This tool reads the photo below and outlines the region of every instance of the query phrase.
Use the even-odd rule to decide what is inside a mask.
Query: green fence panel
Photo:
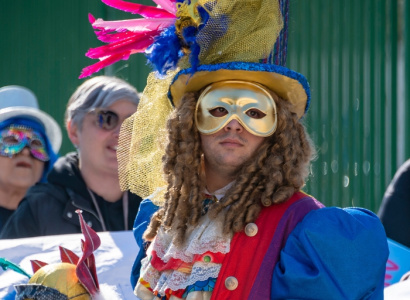
[[[289,32],[288,57],[288,66],[306,75],[310,82],[312,96],[311,107],[304,121],[317,148],[318,156],[312,166],[311,175],[305,189],[327,205],[348,206],[363,206],[377,212],[386,188],[398,166],[402,163],[405,155],[398,156],[401,150],[404,136],[398,132],[398,127],[403,126],[398,117],[398,103],[405,102],[403,94],[398,94],[397,85],[398,68],[400,63],[398,56],[399,38],[398,33],[402,12],[397,1],[364,0],[360,1],[349,0],[341,1],[313,0],[308,1],[291,1],[290,12],[291,20]]]
[[[410,155],[410,94],[408,86],[410,82],[410,0],[290,0],[288,66],[306,76],[310,82],[312,95],[311,108],[303,120],[317,148],[318,155],[311,168],[311,174],[305,189],[327,205],[350,206],[362,206],[377,212],[384,192],[398,166]],[[69,97],[82,80],[78,79],[81,69],[96,62],[84,55],[89,48],[103,45],[96,38],[88,21],[88,13],[92,13],[94,17],[109,20],[129,19],[136,16],[106,6],[99,0],[72,0],[68,1],[36,0],[0,1],[0,25],[2,29],[0,43],[0,86],[15,84],[26,86],[35,92],[42,108],[56,119],[62,127],[65,107]],[[145,85],[149,68],[143,55],[133,55],[129,60],[120,62],[96,74],[115,75],[128,81],[142,91]],[[64,136],[61,154],[74,150],[63,128]],[[154,6],[151,0],[134,1]]]
[[[92,13],[97,18],[116,19],[115,10],[108,7],[99,0],[74,0],[66,1],[44,0],[14,0],[12,1],[0,1],[0,25],[2,29],[0,36],[0,55],[1,59],[0,78],[0,86],[9,85],[20,85],[28,87],[36,94],[42,109],[54,117],[63,128],[63,144],[59,153],[63,154],[74,149],[68,138],[64,128],[64,113],[67,101],[78,85],[86,79],[77,79],[83,68],[98,61],[87,58],[85,54],[89,48],[102,45],[95,36],[88,19],[88,13]],[[119,63],[107,70],[101,71],[96,75],[106,74],[115,75],[127,80],[141,90],[145,85],[148,70],[144,57],[133,57],[128,61]],[[130,14],[126,14],[126,18],[135,17]],[[134,65],[130,69],[129,65]]]

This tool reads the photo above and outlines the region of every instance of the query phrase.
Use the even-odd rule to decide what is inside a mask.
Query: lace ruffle
[[[191,275],[189,274],[173,270],[169,270],[161,272],[158,271],[150,265],[144,272],[143,277],[145,281],[149,283],[150,287],[154,290],[159,292],[160,295],[165,295],[167,290],[169,289],[173,291],[181,290],[185,290],[187,286],[191,285],[198,281],[203,281],[209,278],[217,278],[220,270],[221,266],[220,264],[205,263],[198,263],[200,262],[194,264]]]
[[[229,252],[232,235],[223,235],[223,215],[211,221],[206,214],[201,219],[199,224],[194,228],[189,229],[187,233],[188,238],[185,246],[181,248],[177,248],[172,242],[172,234],[164,231],[161,227],[156,238],[148,250],[146,258],[142,260],[142,269],[141,273],[142,279],[148,283],[151,289],[162,295],[169,293],[169,290],[176,291],[184,291],[188,286],[193,284],[198,281],[204,281],[210,278],[217,278],[222,264],[212,261],[212,255],[205,254],[208,259],[195,261],[201,255],[208,252],[223,255]],[[159,268],[162,267],[171,260],[180,260],[184,263],[193,267],[190,273],[189,268],[175,268],[162,271],[158,271],[151,263],[153,255],[158,257],[162,261],[159,265],[153,264]],[[188,270],[187,272],[181,272],[184,270]]]
[[[223,216],[220,216],[214,220],[210,220],[207,215],[205,215],[195,229],[188,230],[187,236],[189,236],[186,246],[182,249],[177,248],[172,242],[172,235],[166,232],[161,228],[158,233],[154,243],[153,244],[153,249],[164,262],[168,262],[171,258],[178,259],[188,263],[193,261],[193,257],[198,254],[202,254],[206,252],[221,253],[225,254],[230,252],[230,242],[233,235],[223,235]]]

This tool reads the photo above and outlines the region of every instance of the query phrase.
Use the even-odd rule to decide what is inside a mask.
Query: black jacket
[[[387,237],[388,237],[410,248],[410,158],[398,169],[393,179],[385,192],[378,214],[384,226]]]
[[[76,153],[69,153],[57,161],[48,176],[48,183],[39,183],[29,189],[25,197],[20,204],[18,208],[5,225],[0,235],[0,238],[6,239],[50,235],[76,233],[81,233],[81,229],[78,216],[75,212],[78,208],[82,210],[85,221],[96,231],[102,231],[103,228],[89,192],[78,168],[78,157]],[[108,231],[125,230],[122,201],[120,200],[114,203],[109,203],[94,193],[96,199],[99,204],[102,215]],[[135,194],[129,193],[128,218],[128,229],[132,229],[133,223],[138,210],[141,198]]]

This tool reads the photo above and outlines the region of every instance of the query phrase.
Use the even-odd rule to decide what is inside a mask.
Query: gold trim
[[[304,115],[307,102],[307,95],[303,86],[295,79],[277,73],[264,71],[232,70],[222,69],[221,70],[209,71],[199,71],[193,74],[181,74],[175,82],[170,87],[170,91],[172,96],[172,100],[175,106],[177,106],[185,93],[188,92],[196,92],[213,83],[221,81],[234,80],[241,80],[261,84],[274,92],[282,98],[292,103],[292,111],[296,113],[300,119]]]

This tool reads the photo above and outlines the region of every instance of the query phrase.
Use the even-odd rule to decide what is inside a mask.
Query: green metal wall
[[[405,159],[410,157],[409,120],[406,116],[410,115],[410,92],[408,87],[410,64],[410,0],[290,0],[290,15],[288,67],[304,74],[310,82],[312,95],[311,107],[304,121],[318,150],[318,157],[312,167],[312,174],[305,189],[327,205],[351,206],[358,205],[377,211],[385,189],[397,168]],[[83,56],[88,49],[102,44],[97,41],[88,22],[88,13],[110,20],[129,18],[133,16],[107,7],[98,0],[14,0],[0,2],[0,61],[0,86],[15,84],[26,86],[34,91],[38,97],[42,108],[56,118],[62,127],[66,102],[76,87],[84,81],[77,79],[81,69],[94,61]],[[127,80],[142,91],[149,70],[142,55],[134,55],[130,60],[120,62],[99,74],[107,73]],[[65,133],[61,154],[73,149]],[[152,1],[146,0],[142,3],[153,5]]]
[[[0,63],[0,86],[15,84],[28,87],[37,95],[41,108],[53,116],[63,128],[65,106],[70,96],[74,91],[85,79],[77,79],[83,67],[85,67],[97,61],[84,57],[89,48],[103,45],[96,38],[88,21],[88,13],[92,13],[95,17],[108,19],[129,18],[129,14],[120,14],[114,9],[108,7],[99,0],[2,0],[0,4]],[[107,70],[98,72],[100,75],[106,72],[127,80],[133,84],[141,91],[145,85],[148,69],[143,56],[136,56],[127,61],[119,63]],[[61,150],[63,154],[74,149],[63,129],[63,144]],[[145,4],[153,2],[145,0]]]
[[[410,34],[409,19],[409,1],[346,0],[342,1],[314,0],[306,1],[291,0],[290,13],[292,20],[290,24],[288,66],[306,75],[310,83],[312,96],[311,107],[304,121],[317,148],[318,156],[312,167],[312,175],[305,189],[327,205],[349,206],[358,205],[377,211],[386,188],[397,168],[405,159],[410,157],[408,116],[410,111],[409,102],[408,75],[409,51],[404,52],[409,42],[403,38]]]

